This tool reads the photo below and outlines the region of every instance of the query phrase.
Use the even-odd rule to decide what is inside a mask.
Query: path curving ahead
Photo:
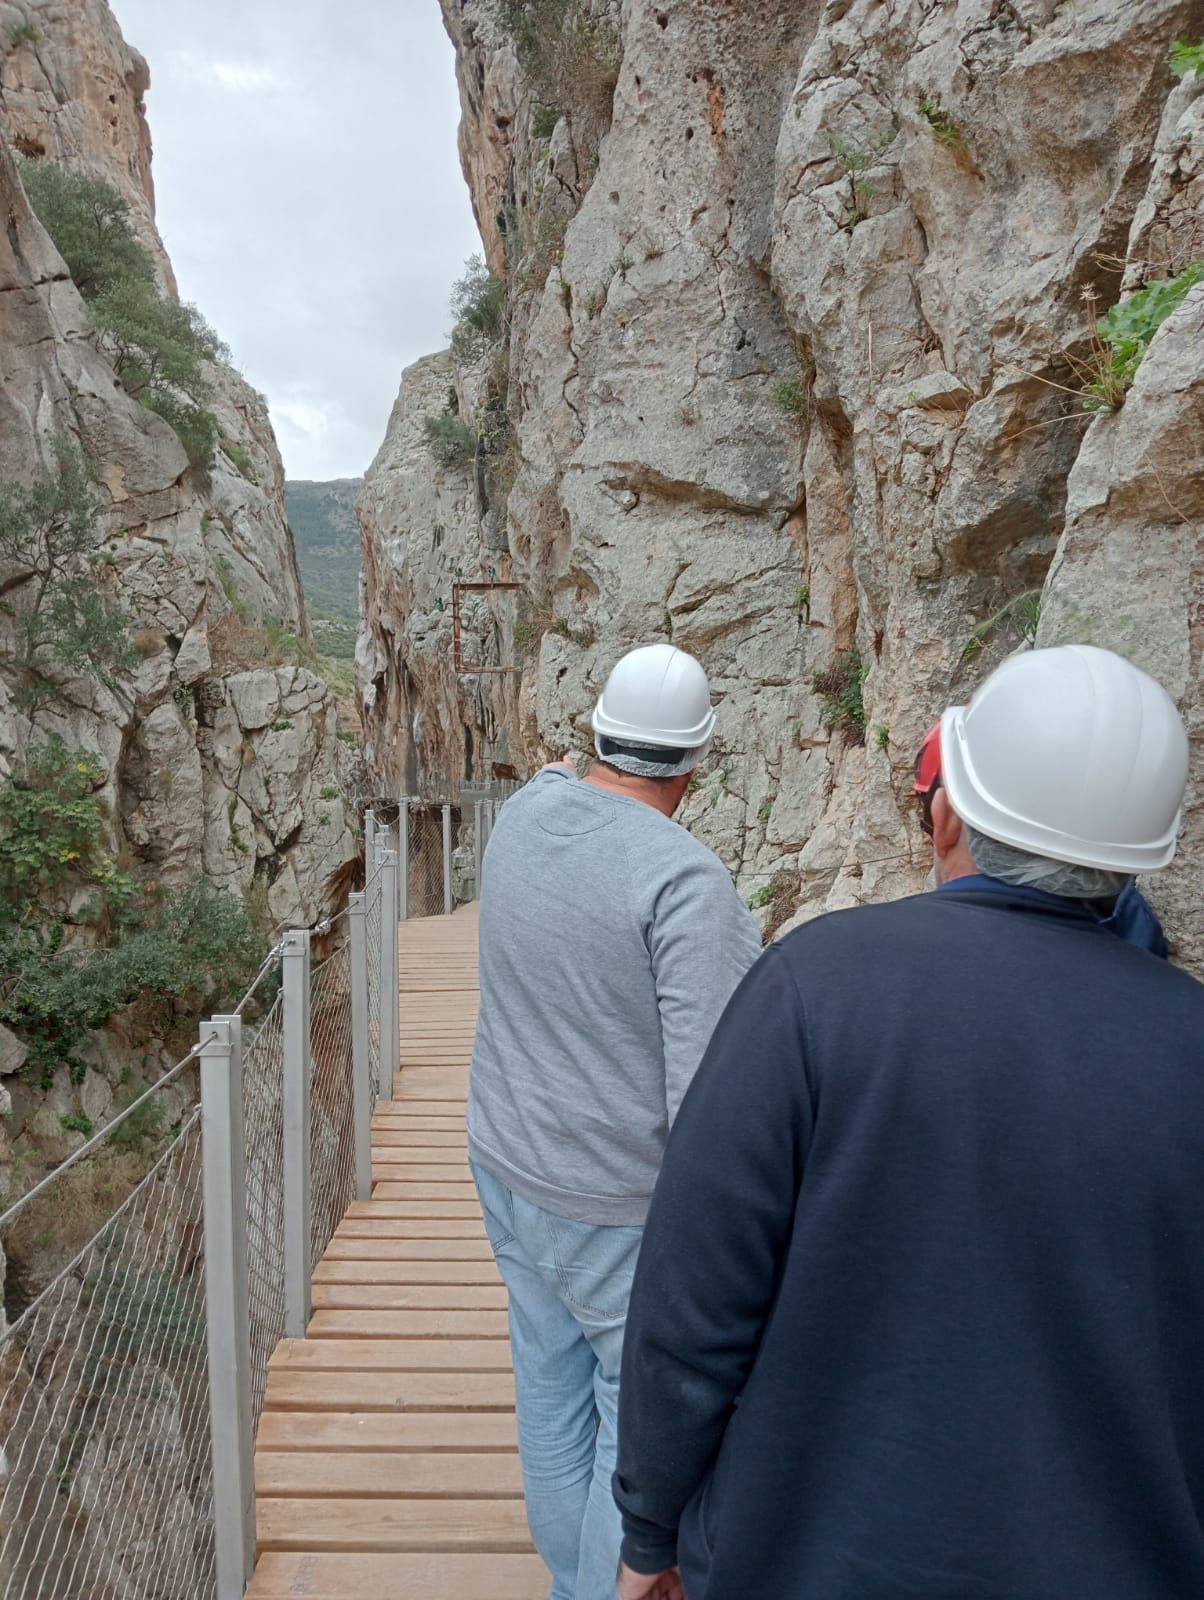
[[[247,1600],[539,1600],[547,1593],[547,1572],[529,1544],[517,1453],[505,1292],[494,1266],[466,1163],[464,1120],[470,1054],[478,1004],[476,906],[451,915],[403,923],[400,928],[401,1064],[392,1102],[379,1104],[373,1119],[373,1199],[351,1204],[314,1276],[312,1319],[305,1340],[282,1341],[271,1361],[265,1407],[255,1448],[259,1557]]]

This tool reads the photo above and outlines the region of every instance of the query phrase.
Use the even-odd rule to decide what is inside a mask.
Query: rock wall
[[[0,776],[35,734],[53,729],[102,757],[117,838],[145,874],[172,884],[201,867],[216,881],[245,891],[257,874],[267,883],[269,913],[281,924],[312,924],[341,901],[357,850],[340,798],[322,798],[341,784],[334,704],[313,672],[265,662],[264,626],[309,641],[309,628],[283,501],[283,469],[263,399],[230,367],[214,367],[212,405],[225,442],[208,471],[193,471],[173,430],[123,392],[110,366],[88,337],[87,311],[25,199],[9,151],[86,170],[118,187],[170,293],[175,283],[154,223],[150,139],[142,103],[150,78],[144,61],[124,41],[105,0],[21,0],[0,8],[0,201],[9,224],[0,246],[0,480],[27,483],[48,470],[57,433],[74,437],[98,467],[111,509],[109,555],[113,596],[129,615],[142,665],[114,688],[78,679],[32,723],[16,709],[0,669]]]
[[[1040,590],[1042,641],[1094,631],[1157,669],[1193,719],[1194,771],[1200,772],[1195,554],[1199,531],[1201,341],[1193,335],[1198,293],[1158,335],[1123,410],[1093,419],[1080,397],[1091,310],[1201,254],[1198,80],[1175,87],[1166,63],[1172,40],[1204,35],[1202,1],[922,0],[776,0],[570,5],[566,13],[614,30],[620,59],[609,130],[589,132],[581,81],[602,71],[602,47],[552,108],[546,79],[534,87],[488,0],[443,0],[463,101],[462,157],[491,267],[507,280],[508,332],[501,384],[513,437],[508,495],[479,451],[482,486],[438,472],[413,422],[454,381],[465,420],[474,416],[454,357],[411,369],[361,503],[368,584],[361,656],[365,715],[376,772],[390,783],[443,762],[451,782],[502,741],[516,765],[588,746],[587,714],[610,665],[627,646],[666,635],[703,658],[722,703],[715,755],[683,818],[726,859],[768,926],[920,886],[929,865],[910,796],[912,756],[925,727],[1033,630]],[[494,568],[520,582],[539,648],[507,684],[450,674],[443,619],[449,563],[468,579]],[[1158,890],[1185,960],[1203,963],[1196,811],[1179,864]],[[499,604],[492,646],[499,660],[520,661],[512,623]],[[1143,606],[1103,599],[1126,573]]]

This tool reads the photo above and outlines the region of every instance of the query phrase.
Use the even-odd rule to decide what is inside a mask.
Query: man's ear
[[[942,860],[953,853],[964,839],[964,826],[950,804],[944,787],[937,789],[932,798],[931,810],[933,827],[933,845],[936,856]]]

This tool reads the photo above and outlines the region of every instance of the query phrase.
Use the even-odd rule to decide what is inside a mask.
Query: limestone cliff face
[[[505,477],[481,458],[478,491],[441,503],[434,547],[436,469],[405,419],[434,402],[408,374],[381,461],[408,426],[409,472],[373,471],[361,503],[368,571],[366,711],[378,772],[399,781],[433,722],[451,781],[465,772],[465,752],[505,745],[519,764],[588,745],[587,715],[610,664],[628,645],[666,635],[703,658],[722,703],[716,753],[684,819],[726,859],[768,924],[919,887],[929,862],[910,803],[911,759],[924,728],[1030,632],[1043,585],[1041,640],[1088,636],[1119,646],[1160,674],[1198,727],[1198,560],[1203,356],[1197,292],[1157,336],[1123,410],[1091,420],[1072,363],[1089,355],[1087,290],[1099,306],[1202,255],[1198,81],[1175,87],[1166,65],[1171,41],[1204,33],[1202,0],[1100,0],[876,4],[876,0],[773,0],[578,6],[617,42],[618,71],[609,130],[586,138],[578,83],[551,109],[547,81],[533,86],[486,0],[442,0],[458,60],[464,165],[492,268],[506,278],[509,314],[505,397],[517,460]],[[538,650],[524,663],[499,603],[493,648],[524,667],[517,685],[461,678],[450,692],[439,623],[449,579],[438,552],[452,545],[465,579],[494,569],[523,583]],[[1160,891],[1185,958],[1204,963],[1196,811],[1179,864]]]
[[[212,403],[225,444],[208,472],[192,471],[175,432],[125,393],[89,337],[86,309],[25,198],[9,150],[87,170],[118,187],[168,289],[175,287],[154,223],[149,138],[142,99],[149,83],[145,62],[125,44],[105,0],[25,0],[0,7],[0,201],[8,226],[0,247],[0,480],[28,483],[48,471],[56,434],[74,437],[97,465],[110,507],[109,569],[114,596],[130,618],[142,666],[113,688],[79,680],[32,723],[17,711],[0,670],[0,774],[34,736],[53,728],[103,757],[116,833],[145,873],[172,884],[201,866],[216,881],[246,890],[257,874],[267,881],[269,910],[279,922],[312,923],[333,907],[344,890],[355,846],[339,800],[320,800],[319,791],[340,783],[334,702],[313,672],[265,663],[260,624],[268,622],[307,641],[308,624],[283,502],[283,470],[263,399],[230,368],[214,368]]]

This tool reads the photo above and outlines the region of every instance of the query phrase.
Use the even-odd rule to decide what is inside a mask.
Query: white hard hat
[[[987,837],[1050,859],[1133,874],[1165,866],[1174,855],[1188,765],[1187,732],[1172,700],[1159,683],[1121,656],[1092,646],[1070,645],[1024,652],[1005,661],[982,685],[969,706],[950,708],[942,716],[940,738],[942,779],[955,814]]]
[[[716,726],[705,671],[696,659],[672,645],[664,642],[634,649],[623,656],[611,671],[590,721],[596,735],[617,743],[691,751],[708,743]]]

